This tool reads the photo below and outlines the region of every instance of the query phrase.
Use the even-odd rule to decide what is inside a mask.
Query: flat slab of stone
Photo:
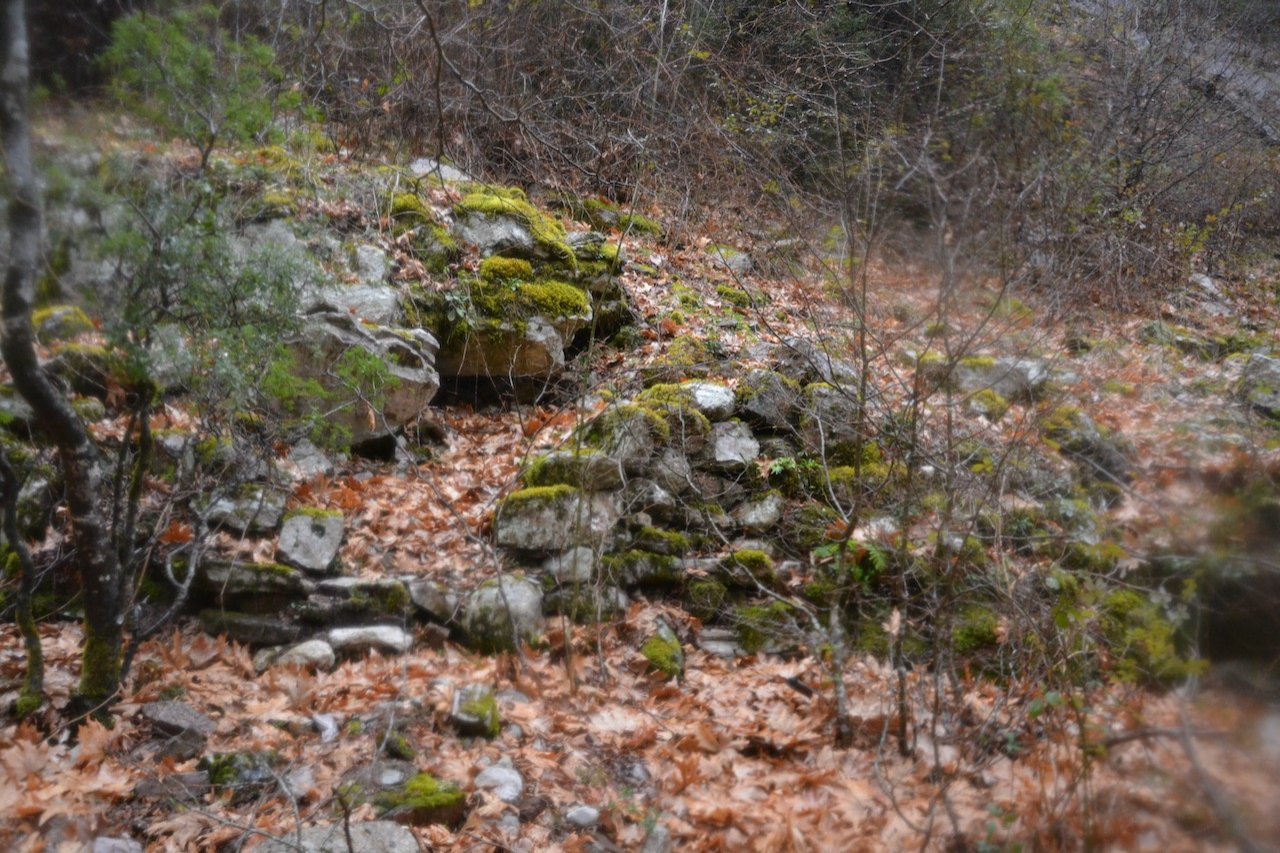
[[[726,420],[732,416],[736,403],[734,391],[721,383],[695,380],[681,383],[680,388],[690,394],[690,403],[698,411],[713,422]]]
[[[331,629],[325,637],[335,652],[349,655],[371,650],[400,654],[408,652],[413,646],[413,636],[397,626],[357,626]]]
[[[176,734],[187,731],[191,731],[205,738],[216,731],[216,723],[186,703],[178,701],[159,701],[144,704],[140,712],[143,718],[158,730],[167,734]]]
[[[494,522],[494,537],[499,546],[530,551],[558,552],[577,545],[592,546],[602,541],[612,530],[618,516],[612,497],[602,493],[584,493],[576,492],[546,497],[521,499],[520,493],[504,502]]]
[[[279,524],[285,508],[285,496],[272,490],[262,487],[254,487],[244,496],[219,498],[208,508],[208,519],[211,527],[222,527],[238,533],[265,533],[273,531]]]
[[[260,673],[273,666],[299,666],[326,671],[331,670],[337,661],[334,650],[325,640],[311,639],[289,647],[263,649],[254,656],[254,667]]]
[[[360,853],[419,853],[420,847],[413,833],[407,828],[393,821],[383,820],[349,824],[350,846],[345,828],[340,824],[304,828],[299,835],[289,835],[262,845],[256,849],[264,853],[350,853],[354,850]]]

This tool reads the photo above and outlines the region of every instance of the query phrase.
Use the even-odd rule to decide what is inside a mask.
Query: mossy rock
[[[826,505],[815,503],[808,503],[795,508],[784,514],[782,532],[783,538],[792,549],[805,555],[828,541],[828,532],[840,519],[836,511]]]
[[[650,669],[667,679],[683,677],[684,669],[684,654],[679,640],[667,625],[660,625],[657,632],[644,643],[640,651],[649,664]]]
[[[602,452],[598,448],[578,447],[573,449],[555,450],[538,456],[529,461],[521,472],[521,481],[527,486],[534,487],[564,484],[587,491],[611,491],[621,488],[624,482],[622,469],[618,461]]]
[[[519,189],[511,188],[483,187],[468,193],[455,207],[456,215],[463,218],[470,216],[511,219],[527,230],[534,242],[540,255],[560,263],[577,273],[577,257],[567,240],[567,234],[562,224],[553,217],[535,208]]]
[[[523,259],[498,256],[492,256],[482,260],[480,265],[479,272],[481,279],[489,283],[510,282],[528,282],[534,280],[534,271],[531,263]]]
[[[999,642],[999,624],[998,615],[991,607],[982,605],[969,605],[962,609],[951,631],[951,648],[959,656],[968,656],[996,647]]]
[[[492,690],[485,685],[471,684],[463,687],[456,693],[450,715],[450,722],[463,736],[476,736],[492,739],[497,737],[501,730],[501,717],[496,698]]]
[[[404,823],[419,826],[442,824],[453,826],[460,824],[465,816],[465,794],[461,789],[451,783],[441,781],[427,773],[421,773],[408,781],[401,791],[378,793],[374,798],[374,804],[382,816]]]
[[[679,561],[674,557],[641,550],[631,550],[620,554],[606,555],[601,562],[607,576],[623,587],[670,587],[678,585],[684,576]]]
[[[741,549],[731,553],[721,560],[720,569],[731,584],[745,588],[754,588],[758,585],[773,587],[778,582],[773,561],[764,551],[752,549]]]
[[[705,621],[714,619],[720,612],[725,603],[727,596],[727,588],[723,583],[712,579],[693,580],[687,585],[684,596],[686,609],[692,614]]]
[[[662,237],[663,227],[654,220],[632,212],[621,206],[596,198],[582,197],[568,199],[562,203],[574,217],[602,230],[614,230],[656,237]]]
[[[43,343],[59,340],[68,340],[95,329],[94,324],[81,308],[71,305],[52,305],[37,309],[33,312],[31,322],[37,338]]]
[[[677,338],[671,342],[664,353],[652,363],[641,368],[641,374],[647,384],[670,383],[689,378],[704,378],[709,377],[718,359],[706,341],[697,336],[688,335]]]
[[[276,769],[282,762],[280,756],[273,751],[257,752],[244,751],[227,753],[214,753],[203,757],[197,765],[197,769],[205,771],[211,784],[217,790],[230,792],[232,804],[241,803],[258,796],[268,788],[276,786],[278,777]]]
[[[690,550],[691,544],[688,536],[682,533],[650,527],[644,527],[632,537],[633,548],[661,555],[677,557],[682,556]]]
[[[749,655],[763,650],[788,646],[794,641],[795,625],[793,608],[784,602],[773,601],[766,604],[744,604],[733,608],[733,619],[739,646]]]

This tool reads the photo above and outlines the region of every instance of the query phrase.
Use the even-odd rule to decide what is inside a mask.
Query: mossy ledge
[[[419,773],[407,782],[403,790],[381,793],[374,798],[374,805],[382,814],[404,820],[414,825],[442,824],[453,825],[460,823],[465,813],[465,796],[461,789],[451,783],[443,782],[426,773]]]
[[[536,209],[519,189],[511,188],[483,187],[467,194],[456,206],[455,210],[461,215],[475,214],[484,216],[507,217],[514,219],[526,227],[536,243],[546,254],[577,272],[577,258],[567,241],[567,234],[562,224],[553,217]]]

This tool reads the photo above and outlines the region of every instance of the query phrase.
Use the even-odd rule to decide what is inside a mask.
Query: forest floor
[[[51,736],[31,725],[0,727],[0,847],[22,851],[74,849],[96,836],[131,834],[158,850],[247,850],[268,836],[286,837],[300,824],[341,821],[333,793],[344,774],[374,761],[392,725],[415,747],[418,767],[471,792],[477,772],[507,758],[525,779],[518,805],[475,791],[465,823],[413,828],[424,850],[578,850],[642,849],[716,850],[1069,849],[1084,846],[1131,850],[1280,849],[1280,693],[1227,666],[1171,690],[1153,690],[1120,683],[1083,687],[1071,700],[1045,707],[1036,685],[997,685],[977,677],[951,682],[927,671],[900,673],[869,656],[851,659],[842,675],[856,727],[852,748],[836,748],[829,669],[812,649],[784,657],[762,653],[729,661],[688,646],[683,680],[667,682],[650,673],[638,649],[660,618],[687,638],[701,626],[672,602],[638,598],[617,621],[591,626],[552,622],[545,646],[494,659],[425,640],[407,655],[346,661],[329,673],[275,668],[258,675],[245,648],[203,635],[190,621],[142,647],[113,729],[89,722],[76,739],[50,714]],[[1217,521],[1215,486],[1247,472],[1280,470],[1274,434],[1235,400],[1241,360],[1203,357],[1142,337],[1145,324],[1164,317],[1212,339],[1246,328],[1275,344],[1280,318],[1265,287],[1277,285],[1275,269],[1258,267],[1253,281],[1220,282],[1222,312],[1191,303],[1161,306],[1144,318],[1095,312],[1066,319],[1039,310],[1034,299],[992,311],[994,290],[979,283],[940,304],[937,275],[926,266],[885,258],[866,269],[872,375],[888,405],[910,394],[901,354],[938,345],[926,330],[940,320],[986,355],[1056,352],[1061,396],[1133,444],[1137,474],[1109,518],[1128,554],[1205,549]],[[527,406],[448,406],[434,412],[448,439],[434,459],[414,464],[353,460],[335,475],[299,485],[295,502],[342,509],[349,529],[342,557],[351,575],[414,575],[471,587],[504,568],[485,537],[496,502],[513,488],[526,454],[557,443],[592,410],[567,400]],[[821,276],[735,276],[707,255],[705,239],[676,252],[652,241],[626,238],[632,265],[622,278],[643,319],[643,344],[630,352],[603,350],[580,360],[587,387],[639,388],[639,370],[681,335],[712,337],[747,366],[752,343],[790,334],[818,337],[853,328],[854,315]],[[138,713],[143,703],[176,696],[216,722],[208,751],[274,750],[293,798],[273,793],[243,803],[211,794],[187,805],[132,796],[138,783],[195,765],[156,760]],[[495,740],[459,738],[445,724],[454,687],[473,682],[497,688],[505,729]],[[81,628],[70,622],[42,623],[51,707],[63,706],[75,685]],[[989,430],[1005,442],[1036,440],[1036,406],[1017,406]],[[0,687],[18,682],[24,663],[21,639],[12,625],[0,627]],[[576,803],[600,810],[595,828],[578,829],[562,817]],[[999,723],[1039,701],[1034,728],[1012,732]],[[985,727],[927,713],[945,697]],[[896,738],[900,694],[912,697],[906,750]],[[765,310],[735,305],[717,287],[748,290]],[[333,715],[340,735],[326,740],[311,724],[316,715]],[[1094,343],[1087,353],[1068,355],[1067,336],[1084,334]],[[371,806],[360,806],[349,819],[371,818]]]

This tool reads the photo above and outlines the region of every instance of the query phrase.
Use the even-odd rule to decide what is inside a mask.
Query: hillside
[[[609,2],[584,19],[584,49],[550,71],[544,10],[378,6],[327,25],[206,6],[122,19],[104,56],[115,98],[47,94],[32,113],[41,218],[37,269],[22,270],[21,215],[7,235],[6,335],[29,322],[39,369],[84,434],[98,489],[86,500],[64,429],[27,390],[18,359],[0,367],[4,574],[0,597],[0,848],[18,850],[524,850],[1269,849],[1280,845],[1280,818],[1270,806],[1280,764],[1277,481],[1280,476],[1280,263],[1274,253],[1272,64],[1265,36],[1234,48],[1213,16],[1117,16],[1114,42],[1066,12],[1018,26],[983,4],[942,4],[927,33],[960,57],[928,48],[887,7],[813,23],[810,9],[741,7],[659,28],[655,83],[623,61],[649,31]],[[484,56],[521,44],[546,94],[536,111]],[[435,45],[434,125],[415,116],[413,35]],[[801,106],[830,79],[795,56],[818,56],[851,79],[830,114]],[[342,89],[337,69],[367,70],[394,54],[397,76]],[[591,116],[574,110],[585,79],[618,88]],[[21,158],[6,159],[6,212],[21,213]],[[868,95],[895,99],[883,114],[841,112]],[[1144,95],[1119,108],[1101,96],[1119,80]],[[928,98],[905,83],[915,73],[949,81]],[[23,275],[35,310],[9,318]],[[847,46],[868,31],[885,35],[868,56]],[[1097,19],[1147,4],[1085,4]],[[1240,23],[1268,13],[1242,1]]]

